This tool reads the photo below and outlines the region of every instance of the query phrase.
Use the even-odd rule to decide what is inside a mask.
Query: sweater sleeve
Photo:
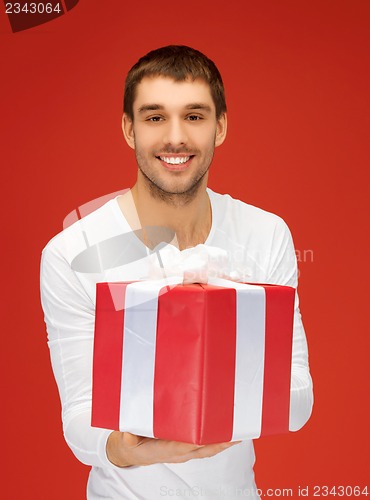
[[[299,308],[299,301],[298,294],[296,291],[294,318],[292,361],[291,384],[291,395],[289,429],[291,431],[297,431],[307,422],[311,415],[313,403],[313,387],[309,369],[307,341]],[[275,231],[270,256],[270,264],[268,272],[268,283],[290,286],[297,289],[298,279],[297,262],[292,238],[289,230],[285,223],[279,218]]]
[[[105,448],[107,439],[111,431],[91,427],[92,369],[93,338],[94,324],[94,304],[64,256],[59,246],[53,243],[54,238],[42,252],[41,267],[41,299],[47,330],[52,367],[58,388],[62,406],[62,415],[64,435],[67,443],[75,455],[82,463],[93,466],[105,466],[116,467],[107,459]]]

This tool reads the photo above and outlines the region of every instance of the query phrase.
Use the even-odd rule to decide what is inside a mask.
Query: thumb
[[[124,432],[124,441],[127,446],[131,447],[135,447],[139,445],[145,438],[132,434],[128,432]]]

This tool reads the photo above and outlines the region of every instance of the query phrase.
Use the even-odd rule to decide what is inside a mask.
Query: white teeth
[[[160,156],[160,159],[165,162],[171,164],[182,164],[186,162],[190,159],[190,156],[184,157],[166,157]]]

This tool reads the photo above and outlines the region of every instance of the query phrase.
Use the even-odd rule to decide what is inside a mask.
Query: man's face
[[[215,147],[223,143],[226,133],[226,116],[216,119],[215,107],[208,84],[201,80],[176,82],[172,78],[160,77],[144,78],[138,86],[136,98],[133,105],[134,119],[132,123],[125,114],[123,120],[123,128],[126,141],[135,151],[140,172],[138,180],[144,181],[151,189],[162,195],[190,194],[195,193],[200,185],[207,182],[207,173],[213,157]]]

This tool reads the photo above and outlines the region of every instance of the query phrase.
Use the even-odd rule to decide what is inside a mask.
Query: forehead
[[[176,81],[169,77],[157,76],[152,77],[144,77],[138,85],[136,89],[136,94],[134,102],[134,115],[144,106],[157,105],[168,110],[174,110],[186,108],[193,104],[202,104],[209,107],[215,111],[215,106],[212,97],[209,85],[205,81],[198,79],[194,80]]]

